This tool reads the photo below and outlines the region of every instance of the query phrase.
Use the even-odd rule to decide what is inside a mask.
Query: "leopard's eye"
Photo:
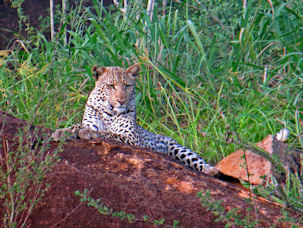
[[[132,85],[126,85],[126,87],[127,89],[132,87]]]
[[[114,85],[110,84],[107,85],[109,89],[114,89]]]

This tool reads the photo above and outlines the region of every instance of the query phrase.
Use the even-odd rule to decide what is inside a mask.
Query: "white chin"
[[[118,115],[122,113],[126,112],[126,108],[122,107],[116,107],[118,108],[114,108],[114,110],[117,114]]]

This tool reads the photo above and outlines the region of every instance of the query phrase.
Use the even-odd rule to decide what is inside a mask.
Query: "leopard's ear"
[[[94,66],[92,69],[92,73],[96,81],[97,80],[98,80],[99,77],[106,71],[106,67],[102,67]]]
[[[140,65],[139,64],[135,64],[131,66],[126,70],[126,73],[128,73],[135,77],[137,77],[139,73],[140,69]]]

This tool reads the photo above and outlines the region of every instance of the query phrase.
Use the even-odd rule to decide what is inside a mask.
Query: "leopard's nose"
[[[125,103],[125,100],[117,100],[121,106],[122,105]]]

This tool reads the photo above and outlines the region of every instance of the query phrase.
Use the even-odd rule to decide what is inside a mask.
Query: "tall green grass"
[[[26,50],[18,42],[10,55],[4,54],[0,57],[0,107],[16,116],[53,129],[80,122],[87,96],[95,84],[90,71],[93,65],[110,66],[114,65],[126,67],[136,62],[141,62],[142,71],[137,82],[137,117],[139,124],[152,132],[167,135],[201,154],[206,160],[215,163],[238,148],[238,145],[224,143],[226,135],[230,131],[235,132],[247,143],[254,144],[269,134],[275,134],[284,126],[290,130],[291,136],[288,142],[291,147],[303,149],[302,130],[303,109],[302,98],[303,78],[302,74],[303,64],[303,4],[301,0],[281,1],[247,1],[247,5],[220,0],[214,1],[205,1],[201,6],[195,1],[169,2],[163,17],[161,6],[155,5],[153,21],[147,16],[145,1],[129,1],[128,12],[124,15],[115,7],[104,9],[99,1],[93,0],[95,8],[84,8],[81,0],[77,7],[72,8],[64,21],[58,6],[56,12],[57,21],[62,22],[54,42],[49,42],[39,31],[28,40],[22,40]],[[64,44],[64,31],[68,33],[68,43]],[[49,28],[48,24],[44,21],[44,30]],[[302,195],[296,197],[302,200]]]

